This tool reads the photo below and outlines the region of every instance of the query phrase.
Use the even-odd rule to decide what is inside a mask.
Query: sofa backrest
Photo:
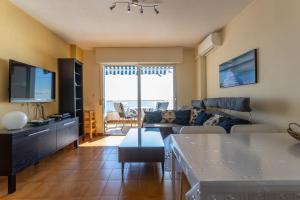
[[[192,100],[192,106],[195,108],[203,109],[210,108],[218,108],[222,109],[231,110],[242,112],[251,112],[250,102],[250,98],[246,97],[222,97],[218,98],[208,98],[201,100]]]

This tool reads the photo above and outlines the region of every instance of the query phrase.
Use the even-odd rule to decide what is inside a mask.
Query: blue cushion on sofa
[[[203,111],[199,113],[195,120],[194,125],[202,126],[206,120],[207,121],[212,115],[212,114],[207,113]]]
[[[244,124],[249,124],[251,123],[247,120],[242,119],[238,118],[234,118],[224,117],[220,119],[218,126],[224,127],[223,128],[227,131],[225,132],[230,133],[231,127],[235,125]]]
[[[147,123],[160,123],[162,119],[161,111],[156,111],[152,112],[145,112],[145,116],[144,120],[145,119],[144,121]]]
[[[191,110],[179,110],[175,112],[175,117],[176,117],[173,123],[183,125],[188,125],[189,123],[191,112]]]

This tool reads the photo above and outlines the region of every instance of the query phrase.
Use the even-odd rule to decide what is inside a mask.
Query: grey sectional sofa
[[[221,97],[219,98],[208,98],[201,100],[192,100],[191,104],[193,109],[202,109],[211,112],[211,109],[214,109],[215,111],[213,112],[221,113],[215,110],[217,110],[231,110],[241,112],[251,112],[250,102],[250,98],[246,97]],[[171,123],[148,123],[144,121],[143,123],[143,127],[148,128],[158,128],[161,130],[163,137],[165,137],[170,134],[177,133],[179,133],[179,130],[184,126],[182,125]],[[223,112],[222,113],[228,117],[235,118],[235,116],[231,116]]]

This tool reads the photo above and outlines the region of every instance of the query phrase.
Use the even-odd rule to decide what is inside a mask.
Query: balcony
[[[138,100],[105,100],[105,129],[106,134],[113,135],[122,135],[126,134],[131,127],[138,127]],[[140,117],[142,122],[143,120],[145,111],[165,110],[169,109],[173,109],[174,104],[174,100],[141,100],[141,108],[142,112]],[[123,108],[123,111],[119,108],[121,104]]]

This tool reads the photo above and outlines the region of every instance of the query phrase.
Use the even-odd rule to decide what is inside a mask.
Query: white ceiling
[[[131,13],[127,13],[127,9],[126,5],[119,5],[111,12],[109,8],[112,4],[113,0],[10,0],[17,6],[36,19],[70,43],[76,44],[85,49],[96,47],[166,47],[179,46],[190,47],[194,46],[208,34],[223,27],[247,6],[252,0],[160,0],[160,14],[156,15],[152,8],[144,9],[144,15],[140,14],[138,8],[134,7]]]

